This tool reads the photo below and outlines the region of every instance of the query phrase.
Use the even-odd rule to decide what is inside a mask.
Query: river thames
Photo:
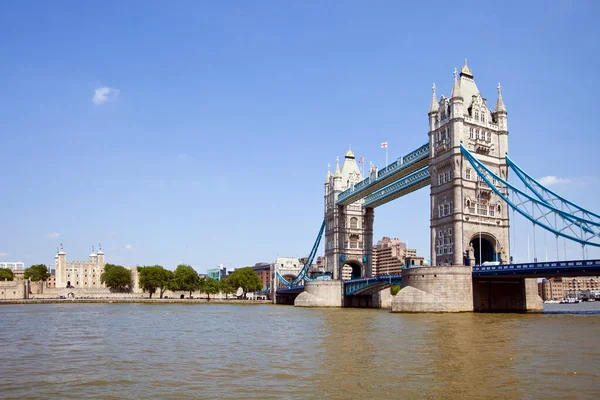
[[[600,304],[546,305],[546,312],[533,314],[393,314],[386,310],[348,309],[302,309],[288,306],[208,304],[66,304],[0,305],[2,349],[0,356],[0,398],[98,398],[109,399],[172,398],[309,399],[320,398],[339,399],[504,398],[598,399],[600,393]]]

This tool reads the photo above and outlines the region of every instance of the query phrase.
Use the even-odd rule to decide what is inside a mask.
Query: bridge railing
[[[427,143],[412,152],[398,159],[381,170],[379,170],[374,180],[371,180],[370,176],[365,178],[360,182],[354,185],[338,195],[338,202],[342,201],[349,197],[353,194],[358,192],[369,186],[370,184],[378,181],[394,173],[405,169],[417,162],[429,156],[429,143]]]
[[[501,271],[524,270],[529,270],[553,268],[576,268],[590,266],[600,266],[600,260],[575,260],[571,261],[561,261],[549,262],[527,263],[509,264],[489,265],[480,265],[472,267],[473,272],[488,272]]]

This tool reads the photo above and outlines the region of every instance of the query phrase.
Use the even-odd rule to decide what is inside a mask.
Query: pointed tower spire
[[[500,112],[506,113],[507,111],[505,107],[505,105],[503,101],[501,90],[502,89],[500,83],[498,83],[498,88],[497,86],[498,93],[498,97],[496,107],[496,111],[497,113]]]
[[[327,173],[326,182],[324,183],[328,183],[331,176],[331,167],[330,163],[328,163],[327,168]]]
[[[341,171],[339,165],[339,157],[336,157],[336,167],[334,175],[334,177],[341,177]]]
[[[473,78],[473,74],[471,69],[468,66],[467,59],[465,56],[464,63],[464,64],[461,70],[460,76],[466,76],[472,78]]]
[[[437,99],[435,82],[432,87],[432,98],[430,106],[429,113],[437,113],[439,108],[439,105]]]
[[[461,94],[459,81],[457,78],[458,73],[456,68],[455,67],[454,74],[454,82],[452,91],[451,95],[451,99],[457,98],[461,98],[462,100],[462,94]]]

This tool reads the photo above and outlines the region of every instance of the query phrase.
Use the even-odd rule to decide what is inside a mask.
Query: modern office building
[[[401,273],[402,267],[406,265],[407,257],[411,259],[417,265],[422,265],[423,263],[417,255],[415,249],[408,249],[405,243],[396,238],[384,237],[373,247],[373,275],[392,275]]]
[[[227,276],[227,268],[222,265],[224,264],[220,264],[216,267],[218,268],[210,269],[207,272],[208,277],[219,281],[223,279]]]
[[[20,271],[24,271],[25,269],[25,264],[22,262],[0,262],[0,268],[9,269],[14,273]]]

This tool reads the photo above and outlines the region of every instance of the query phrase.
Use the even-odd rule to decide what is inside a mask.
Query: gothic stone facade
[[[434,85],[429,114],[430,167],[431,177],[431,254],[432,265],[472,265],[494,260],[509,262],[509,220],[507,207],[478,176],[469,163],[463,158],[459,147],[461,143],[490,169],[503,178],[507,180],[507,167],[504,156],[508,151],[507,113],[498,84],[498,97],[495,111],[491,111],[476,84],[471,70],[466,61],[458,78],[456,69],[451,97],[437,99]]]
[[[341,170],[337,159],[334,175],[328,170],[325,186],[324,198],[325,202],[325,265],[327,270],[333,273],[333,280],[341,279],[344,266],[352,268],[352,278],[371,276],[373,231],[373,208],[363,209],[361,200],[347,206],[337,206],[336,202],[340,193],[362,180],[362,175],[352,151],[348,149]]]

